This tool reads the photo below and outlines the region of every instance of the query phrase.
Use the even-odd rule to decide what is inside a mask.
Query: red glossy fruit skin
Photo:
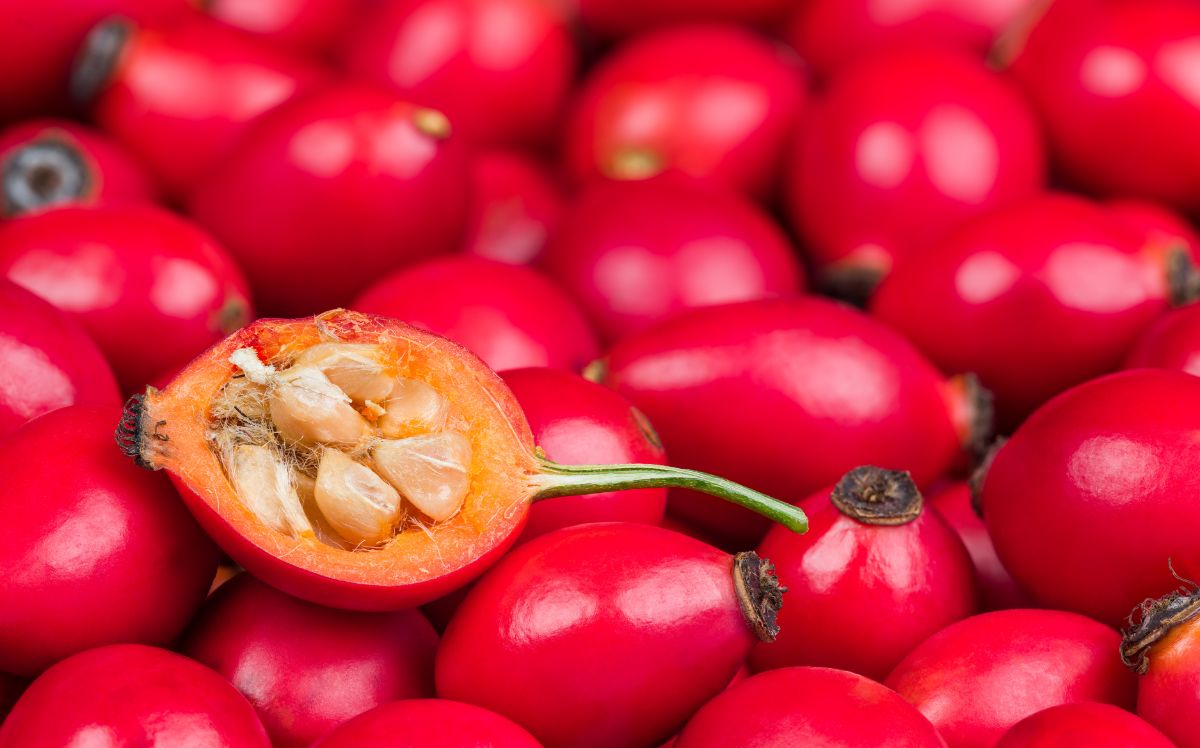
[[[701,306],[794,295],[804,289],[804,271],[786,236],[757,205],[735,193],[700,189],[681,180],[660,178],[637,182],[597,182],[574,199],[544,257],[544,266],[586,310],[600,332],[607,340],[618,340],[679,312]]]
[[[0,174],[22,148],[42,143],[60,143],[69,147],[82,158],[90,187],[75,203],[92,204],[104,202],[150,202],[157,198],[157,190],[146,170],[124,147],[100,131],[68,120],[45,118],[18,123],[0,132]],[[18,206],[8,205],[0,196],[0,221],[20,212]]]
[[[169,29],[133,28],[110,76],[86,104],[92,119],[139,157],[176,197],[185,194],[195,182],[230,157],[232,147],[258,118],[325,81],[327,74],[307,61],[273,50],[219,24],[198,17]]]
[[[401,95],[446,113],[463,139],[475,146],[520,145],[539,146],[547,142],[559,121],[578,63],[578,55],[569,25],[570,8],[565,0],[381,0],[359,18],[342,43],[342,66],[351,74],[395,89]]]
[[[735,598],[731,556],[701,542],[655,526],[629,523],[599,523],[566,528],[536,539],[514,550],[475,585],[450,623],[438,652],[436,681],[439,695],[487,707],[523,725],[549,748],[658,744],[669,737],[697,708],[727,685],[755,640]]]
[[[1193,135],[1200,123],[1200,107],[1193,93],[1200,80],[1200,59],[1196,51],[1200,35],[1200,8],[1186,0],[1060,0],[1033,26],[1010,67],[1040,111],[1059,167],[1073,183],[1102,194],[1148,197],[1191,211],[1200,207],[1200,148]],[[1146,123],[1154,122],[1154,137],[1146,137]]]
[[[883,4],[869,0],[809,0],[797,4],[786,28],[787,38],[816,72],[826,77],[869,54],[884,48],[905,47],[929,47],[962,49],[982,58],[1005,28],[1032,10],[1037,3],[1033,0],[895,0]]]
[[[217,565],[217,551],[192,520],[167,481],[133,466],[112,443],[112,431],[119,417],[119,408],[72,406],[41,416],[6,438],[0,451],[0,468],[6,478],[0,491],[0,506],[8,520],[0,529],[0,566],[9,571],[0,577],[0,671],[31,676],[62,658],[92,647],[118,642],[170,643],[183,629],[205,597]]]
[[[137,390],[159,374],[183,364],[254,316],[244,275],[223,248],[195,224],[162,209],[146,205],[70,206],[20,217],[0,226],[0,274],[72,315],[103,351],[124,390]]]
[[[756,644],[749,661],[755,671],[804,665],[837,668],[881,681],[913,647],[949,624],[972,615],[979,609],[971,559],[958,536],[936,513],[924,508],[915,520],[897,526],[871,525],[846,516],[833,505],[828,489],[810,497],[800,504],[809,518],[810,530],[802,536],[774,525],[756,550],[774,563],[780,583],[788,589],[778,620],[781,632],[775,642]]]
[[[219,675],[180,655],[153,647],[121,643],[80,653],[52,667],[30,686],[0,729],[0,748],[28,748],[32,746],[143,746],[150,748],[190,745],[218,748],[269,748],[271,742],[249,703]]]
[[[548,368],[527,368],[503,372],[502,377],[517,399],[532,429],[534,440],[550,460],[563,464],[666,464],[666,456],[649,423],[625,400],[611,390],[572,373]],[[532,505],[522,539],[528,540],[559,528],[591,522],[624,521],[657,525],[662,521],[668,492],[660,488],[622,491],[542,500]]]
[[[791,0],[578,0],[577,4],[581,23],[587,31],[602,37],[628,36],[651,29],[691,22],[707,21],[762,25],[767,25],[780,20],[792,6]]]
[[[1163,639],[1153,645],[1149,653],[1149,665],[1146,673],[1139,677],[1136,712],[1141,717],[1169,736],[1179,748],[1197,748],[1200,744],[1200,737],[1195,728],[1200,715],[1200,666],[1197,659],[1200,654],[1200,636],[1195,617],[1171,628]]]
[[[1200,444],[1194,439],[1200,420],[1200,380],[1178,372],[1139,370],[1114,374],[1070,389],[1035,412],[997,453],[983,484],[983,514],[998,554],[1011,573],[1042,605],[1086,614],[1118,626],[1150,590],[1171,589],[1176,583],[1168,567],[1169,559],[1180,574],[1191,579],[1200,574],[1200,549],[1194,541],[1200,529],[1200,506],[1178,498],[1200,491]]]
[[[195,218],[223,240],[244,268],[265,311],[295,317],[343,305],[382,274],[411,261],[456,249],[466,209],[467,153],[459,138],[425,133],[418,121],[426,111],[378,89],[346,84],[302,98],[266,117],[247,135],[213,174],[192,193],[189,205]]]
[[[221,586],[209,599],[183,641],[182,652],[226,677],[252,703],[276,747],[306,747],[351,718],[389,701],[433,696],[433,664],[438,638],[430,622],[414,609],[386,613],[365,613],[334,610],[292,598],[243,573]]]
[[[37,3],[7,2],[0,5],[0,122],[14,121],[21,118],[68,111],[68,83],[73,60],[89,29],[98,22],[112,15],[121,15],[138,21],[152,23],[165,22],[186,12],[186,5],[176,0],[49,0]]]
[[[566,294],[548,278],[532,269],[469,256],[454,256],[425,261],[382,278],[361,294],[350,306],[357,311],[392,317],[451,339],[467,347],[496,371],[537,366],[579,371],[600,353],[596,339],[581,311]]]
[[[1168,246],[1158,243],[1143,245],[1133,233],[1107,215],[1100,205],[1066,194],[1045,194],[1001,209],[968,223],[908,262],[900,262],[873,294],[870,313],[909,339],[945,372],[974,372],[995,397],[998,420],[1010,429],[1054,394],[1117,368],[1140,334],[1171,307]]]
[[[972,560],[982,609],[986,611],[1006,609],[1036,607],[1029,595],[1020,588],[999,559],[984,522],[972,505],[971,487],[965,482],[955,482],[926,494],[926,506],[934,510],[958,535],[963,542]]]
[[[1104,202],[1107,213],[1127,230],[1134,232],[1142,243],[1184,249],[1193,257],[1200,257],[1200,236],[1183,216],[1160,204],[1138,199],[1116,199]]]
[[[69,316],[26,290],[7,281],[0,281],[0,370],[6,374],[0,380],[0,437],[10,433],[29,420],[56,409],[70,405],[119,406],[121,399],[112,372],[99,350],[88,336]]]
[[[785,500],[797,501],[838,480],[844,472],[863,464],[910,471],[919,486],[930,482],[956,461],[962,439],[951,414],[951,396],[941,375],[907,342],[855,309],[813,297],[750,302],[693,310],[616,344],[608,354],[605,381],[644,413],[655,426],[673,464],[720,474]],[[693,494],[672,495],[671,512],[747,549],[760,540],[769,524],[757,515]]]
[[[473,705],[442,699],[415,699],[395,702],[378,707],[348,722],[314,745],[314,748],[358,748],[375,745],[401,748],[541,748],[541,744],[523,728],[502,716]]]
[[[672,28],[643,35],[614,50],[583,80],[566,122],[564,160],[568,172],[578,183],[596,178],[637,179],[664,173],[678,174],[715,186],[734,188],[762,198],[769,194],[777,181],[786,141],[807,107],[806,85],[799,61],[786,50],[745,30],[721,25],[699,25]],[[656,114],[649,121],[645,112]]]
[[[1022,609],[985,613],[953,624],[919,645],[898,665],[885,682],[929,718],[951,748],[990,748],[1013,724],[1041,710],[1064,703],[1079,702],[1109,703],[1129,710],[1133,704],[1136,681],[1118,657],[1120,638],[1116,631],[1086,617],[1061,611]]]
[[[362,11],[361,0],[204,0],[199,9],[215,20],[251,35],[261,43],[292,52],[319,57],[329,54],[346,31],[354,17]]]
[[[731,746],[754,746],[758,748],[789,748],[793,746],[872,746],[878,748],[943,748],[945,744],[929,721],[890,689],[857,674],[833,669],[810,667],[790,667],[755,675],[729,688],[702,707],[690,720],[674,744],[674,748],[725,748]]]
[[[1128,748],[1133,745],[1142,748],[1173,748],[1177,745],[1148,723],[1126,711],[1110,705],[1094,703],[1075,703],[1056,706],[1025,718],[1005,733],[995,748],[1074,748],[1081,745],[1090,748]]]
[[[835,77],[795,137],[786,173],[785,210],[818,269],[827,272],[853,268],[886,273],[894,263],[917,252],[966,220],[1036,193],[1045,181],[1043,147],[1034,114],[1014,85],[968,54],[950,49],[897,49],[866,58]]]
[[[466,218],[466,237],[463,242],[463,251],[467,254],[517,265],[530,265],[540,257],[546,244],[555,233],[565,202],[561,189],[543,164],[531,157],[513,150],[494,149],[477,153],[473,156],[470,169],[470,202]]]
[[[1200,376],[1200,305],[1191,304],[1172,311],[1162,316],[1148,328],[1133,347],[1125,361],[1125,368],[1152,368],[1176,370],[1190,374]]]

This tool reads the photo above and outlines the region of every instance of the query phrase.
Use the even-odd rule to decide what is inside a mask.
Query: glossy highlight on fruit
[[[470,189],[471,197],[466,219],[467,229],[462,250],[467,254],[517,265],[533,264],[540,256],[546,244],[555,234],[566,199],[545,164],[518,151],[497,149],[480,152],[473,156],[470,171]]]
[[[321,58],[328,54],[347,30],[352,20],[362,9],[362,0],[204,0],[199,9],[213,19],[252,35],[259,41],[274,47]]]

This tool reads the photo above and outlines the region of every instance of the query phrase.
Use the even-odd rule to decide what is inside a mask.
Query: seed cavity
[[[405,499],[424,515],[435,522],[441,522],[455,515],[461,508],[469,490],[470,478],[471,445],[463,435],[453,432],[435,434],[378,442],[371,451],[372,460],[380,474],[403,495]]]
[[[248,444],[235,446],[227,462],[227,468],[236,491],[248,508],[267,525],[278,532],[302,536],[314,536],[313,529],[305,513],[286,464],[278,453],[267,447]]]
[[[301,353],[293,363],[293,367],[312,367],[319,370],[338,388],[353,401],[362,402],[369,400],[379,402],[388,397],[393,385],[393,380],[386,372],[379,347],[367,344],[330,343],[315,345]]]
[[[270,399],[270,415],[282,438],[286,441],[308,444],[333,444],[349,446],[358,443],[366,436],[368,425],[363,417],[354,408],[350,397],[336,385],[317,367],[301,366],[285,370],[276,377]]]

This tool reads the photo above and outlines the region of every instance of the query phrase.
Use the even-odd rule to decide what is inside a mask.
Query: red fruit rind
[[[1156,599],[1147,599],[1132,612],[1127,620],[1128,625],[1122,632],[1121,658],[1125,665],[1139,675],[1147,674],[1150,664],[1150,653],[1154,645],[1165,638],[1183,624],[1200,616],[1200,586],[1183,579],[1184,586]]]

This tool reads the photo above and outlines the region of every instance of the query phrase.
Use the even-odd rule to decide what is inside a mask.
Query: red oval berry
[[[362,0],[205,0],[200,5],[200,10],[217,21],[252,35],[260,42],[285,50],[317,56],[324,56],[330,52],[344,34],[357,14],[362,13]]]
[[[491,150],[475,154],[472,159],[470,177],[470,202],[466,219],[467,228],[462,250],[467,254],[517,265],[531,264],[540,257],[546,244],[555,233],[564,207],[564,199],[559,187],[543,165],[534,159],[516,151]]]
[[[541,744],[522,727],[497,714],[473,705],[442,699],[420,699],[395,702],[378,707],[348,722],[315,744],[313,748],[360,748],[372,745],[386,745],[392,748],[460,748],[468,745],[477,748],[542,748]]]
[[[1175,370],[1200,376],[1200,305],[1192,304],[1167,313],[1145,331],[1126,358],[1125,368],[1154,368]]]
[[[1069,746],[1087,746],[1091,748],[1127,748],[1134,745],[1143,748],[1173,748],[1177,745],[1148,723],[1124,710],[1107,704],[1089,703],[1074,703],[1052,707],[1025,718],[1015,725],[996,744],[996,748],[1057,748]]]

